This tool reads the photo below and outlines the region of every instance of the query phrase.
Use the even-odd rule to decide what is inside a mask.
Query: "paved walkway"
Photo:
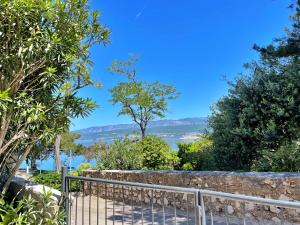
[[[152,224],[195,225],[195,220],[194,213],[191,209],[189,212],[176,209],[168,207],[164,209],[165,211],[165,219],[163,216],[163,209],[159,206],[154,206],[152,215],[151,210],[151,205],[144,205],[142,210],[141,206],[133,206],[119,202],[114,203],[110,200],[105,201],[104,199],[93,196],[86,196],[84,197],[80,196],[76,198],[72,196],[71,217],[71,225],[110,225],[133,224],[141,224],[145,225],[154,223]],[[224,216],[214,216],[212,224],[210,215],[207,215],[207,225],[280,225],[293,225],[287,222],[282,223],[277,221],[259,221],[248,218],[244,221],[243,219],[231,217],[227,218]],[[107,210],[104,209],[107,204]],[[77,201],[77,207],[75,206]],[[300,225],[298,224],[292,224],[295,225]]]
[[[85,196],[83,199],[81,196],[77,198],[73,197],[71,211],[71,224],[74,225],[85,225],[92,224],[90,225],[105,224],[109,225],[112,224],[152,224],[152,218],[155,225],[156,224],[163,224],[164,219],[163,216],[163,209],[157,206],[153,208],[153,215],[151,212],[151,205],[143,205],[143,213],[141,206],[133,206],[119,202],[114,202],[108,199],[106,204],[105,200],[101,198],[98,199],[94,196]],[[171,208],[165,208],[165,224],[179,224],[194,224],[194,216],[193,212],[189,212],[189,216],[187,213],[180,210],[176,209],[176,217],[175,214],[175,209]],[[107,203],[107,211],[105,211],[105,206]],[[105,223],[105,218],[107,218],[107,223]],[[97,203],[98,205],[98,215],[97,212]],[[76,206],[76,200],[77,202],[77,209]]]

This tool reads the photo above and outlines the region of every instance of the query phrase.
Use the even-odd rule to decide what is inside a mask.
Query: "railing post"
[[[64,194],[66,190],[65,189],[66,178],[67,172],[67,168],[66,167],[62,167],[62,175],[61,179],[62,177],[61,184],[62,182],[61,189],[62,193]]]
[[[206,225],[206,216],[205,207],[204,198],[201,192],[199,192],[200,201],[201,207],[201,213],[202,225]]]
[[[63,200],[63,205],[65,212],[66,215],[65,216],[66,224],[69,225],[69,210],[68,187],[68,182],[66,178],[67,174],[67,169],[66,167],[62,167],[62,173],[61,192],[62,192],[61,196]]]
[[[206,218],[204,202],[203,195],[202,196],[201,191],[198,191],[196,196],[195,197],[195,206],[196,210],[195,215],[195,224],[198,225],[206,225]]]
[[[201,208],[200,203],[199,199],[200,201],[199,195],[200,197],[200,191],[198,191],[195,195],[195,225],[201,225]]]

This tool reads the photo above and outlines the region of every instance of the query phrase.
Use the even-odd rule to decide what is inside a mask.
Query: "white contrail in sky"
[[[147,2],[143,7],[136,15],[136,19],[138,19],[143,13],[147,6]]]

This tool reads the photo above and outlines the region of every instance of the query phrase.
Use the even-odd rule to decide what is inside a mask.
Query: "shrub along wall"
[[[91,177],[125,181],[164,185],[183,187],[188,187],[213,190],[231,193],[236,193],[261,197],[285,200],[296,200],[300,201],[300,173],[265,173],[249,172],[245,173],[225,172],[188,171],[104,171],[86,170],[85,175]],[[213,207],[214,212],[221,212],[231,214],[240,214],[245,210],[248,217],[256,217],[263,209],[265,217],[276,222],[280,216],[300,221],[300,212],[293,210],[285,210],[275,207],[264,206],[260,207],[251,203],[241,204],[238,202],[229,201],[219,198],[206,198],[208,207]],[[187,199],[186,195],[169,196],[165,194],[164,198],[160,192],[154,192],[154,204],[160,204],[163,202],[168,205],[174,205],[174,201],[176,201],[177,206],[184,209],[186,204]],[[130,199],[132,196],[136,202],[142,200],[147,203],[150,202],[152,192],[145,192],[143,193],[139,190],[133,190],[129,189],[124,191],[125,195],[125,199]],[[123,193],[119,187],[115,187],[115,198],[122,198]],[[95,184],[91,184],[92,193],[96,194],[98,188]],[[187,200],[192,203],[194,199],[191,197]],[[89,185],[85,189],[89,193]],[[224,203],[230,205],[224,208]],[[105,192],[100,191],[103,197]],[[103,186],[99,188],[103,191]],[[107,193],[112,193],[110,189]]]

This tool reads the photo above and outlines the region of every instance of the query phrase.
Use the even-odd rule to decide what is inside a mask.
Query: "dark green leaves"
[[[299,58],[300,54],[299,9],[299,0],[293,18],[293,26],[292,30],[288,32],[286,37],[275,40],[275,42],[265,48],[255,47],[261,54],[260,60],[246,65],[249,72],[249,76],[242,76],[231,84],[228,96],[221,99],[216,105],[210,120],[210,124],[213,130],[212,137],[214,144],[215,157],[220,170],[250,170],[255,161],[255,168],[263,168],[262,164],[266,167],[268,161],[275,160],[277,161],[276,165],[282,165],[282,169],[290,171],[294,171],[296,167],[284,167],[283,163],[279,163],[281,156],[283,161],[287,159],[287,163],[297,162],[282,156],[293,154],[292,150],[293,142],[299,140],[300,128],[300,63]],[[271,165],[270,163],[269,170],[281,171],[279,169]]]

